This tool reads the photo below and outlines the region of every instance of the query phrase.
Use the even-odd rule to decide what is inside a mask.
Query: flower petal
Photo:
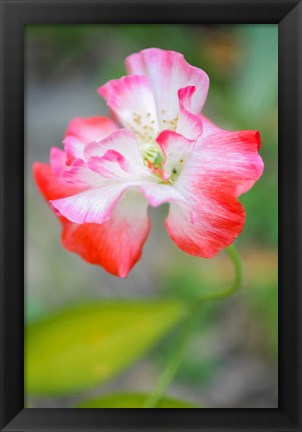
[[[126,60],[126,67],[129,74],[137,74],[146,76],[150,79],[155,96],[159,118],[161,121],[161,128],[166,129],[174,129],[168,126],[177,119],[178,111],[178,106],[177,93],[179,89],[188,86],[196,86],[196,91],[192,99],[192,113],[196,114],[200,112],[205,102],[209,86],[209,79],[206,73],[202,70],[192,66],[185,60],[182,54],[172,51],[167,51],[156,48],[150,48],[128,56]]]
[[[126,159],[139,166],[143,166],[143,161],[139,151],[138,143],[134,134],[126,129],[119,129],[118,131],[114,132],[110,135],[104,139],[99,142],[94,142],[87,145],[84,152],[84,156],[87,161],[92,157],[102,157],[109,150],[113,150],[123,155]]]
[[[62,180],[66,182],[84,188],[82,189],[93,188],[100,186],[104,183],[104,179],[90,168],[88,163],[81,159],[76,159],[62,172],[61,176]]]
[[[233,191],[237,197],[243,193],[247,192],[261,176],[263,171],[263,163],[258,151],[260,147],[260,133],[252,130],[233,132],[222,130],[217,131],[217,127],[214,133],[209,133],[209,126],[207,125],[205,131],[196,143],[195,150],[198,155],[197,160],[201,160],[202,167],[207,166],[207,174],[210,179],[213,176],[221,176]],[[215,129],[210,126],[211,130]]]
[[[132,181],[109,183],[95,189],[90,189],[73,196],[60,199],[51,200],[50,202],[55,209],[63,216],[69,220],[78,224],[87,223],[103,223],[110,218],[114,208],[123,195],[127,191],[132,192],[137,191],[142,193],[146,199],[153,207],[157,207],[164,203],[171,202],[177,202],[186,205],[186,201],[182,193],[169,185],[163,184],[153,183],[149,181],[142,181],[133,179]]]
[[[189,254],[206,258],[212,257],[216,254],[223,248],[230,245],[240,233],[244,225],[245,214],[242,205],[232,196],[223,191],[219,191],[218,187],[213,191],[207,191],[203,190],[200,192],[195,191],[196,197],[192,195],[188,198],[194,211],[194,224],[187,209],[175,204],[171,204],[169,213],[165,223],[166,228],[172,239],[180,249]]]
[[[223,131],[212,133],[207,128],[212,126],[207,124],[206,129],[209,133],[201,136],[197,142],[193,150],[188,156],[182,172],[173,186],[186,197],[188,204],[194,213],[194,223],[191,223],[188,207],[173,203],[170,207],[170,211],[165,223],[168,231],[172,239],[181,249],[190,254],[205,257],[211,257],[225,247],[231,244],[240,233],[244,225],[245,214],[242,206],[237,199],[240,194],[247,191],[261,175],[263,170],[263,164],[258,152],[260,141],[258,131],[247,131],[233,132]]]
[[[183,195],[177,190],[170,185],[166,184],[153,183],[149,182],[141,182],[137,184],[138,189],[140,189],[151,206],[157,207],[165,203],[182,203],[185,207],[186,201]]]
[[[186,157],[193,149],[195,144],[195,140],[190,140],[179,134],[173,131],[165,130],[157,137],[157,142],[161,148],[163,152],[164,156],[164,161],[163,165],[164,175],[165,179],[167,179],[178,176],[183,169],[185,162]]]
[[[202,114],[199,114],[200,119],[201,117],[202,125],[202,134],[203,138],[207,136],[207,135],[211,135],[215,133],[220,133],[225,131],[225,130],[218,127],[208,118]]]
[[[148,78],[136,75],[126,76],[119,79],[110,81],[98,89],[98,93],[106,100],[107,104],[117,117],[120,123],[125,127],[132,130],[138,136],[141,141],[152,141],[156,135],[158,128],[155,102],[151,86]]]
[[[59,176],[63,171],[66,167],[66,153],[62,150],[56,147],[52,147],[50,151],[50,162],[51,168],[53,173]]]
[[[86,223],[103,223],[110,218],[113,209],[126,190],[135,189],[141,191],[152,206],[158,206],[165,202],[184,202],[183,196],[168,185],[158,183],[159,179],[150,172],[143,164],[134,134],[126,130],[118,130],[99,143],[92,143],[87,145],[84,152],[84,157],[89,161],[75,160],[72,164],[71,168],[65,171],[62,177],[65,182],[82,187],[82,192],[74,196],[50,201],[53,207],[63,216],[72,222],[79,224]],[[130,160],[122,154],[118,150],[129,156]]]
[[[109,118],[102,116],[95,116],[97,117],[81,118],[76,118],[71,121],[68,126],[65,135],[63,142],[65,146],[65,150],[67,154],[68,161],[70,162],[74,159],[83,158],[83,151],[86,144],[95,141],[99,141],[109,135],[114,131],[118,129],[118,126]]]
[[[59,211],[60,214],[72,222],[80,224],[85,223],[102,223],[109,219],[114,207],[125,191],[128,187],[126,183],[119,184],[115,183],[113,184],[107,184],[96,189],[90,189],[73,196],[54,200],[50,200],[50,202],[55,209]]]
[[[146,170],[145,168],[127,160],[123,155],[115,150],[107,150],[105,154],[101,157],[95,156],[89,158],[88,165],[90,169],[104,178],[111,179],[124,180],[124,181],[151,177],[151,173]]]
[[[192,97],[196,90],[196,86],[188,86],[184,88],[178,90],[179,108],[179,118],[177,123],[176,132],[184,136],[189,139],[197,139],[201,135],[202,131],[202,120],[201,116],[192,113]]]
[[[63,223],[62,241],[65,248],[80,255],[84,259],[90,263],[99,265],[112,274],[121,277],[126,277],[131,269],[141,257],[143,245],[147,238],[150,228],[150,223],[147,212],[147,202],[140,196],[137,193],[136,196],[124,196],[116,206],[110,219],[102,224],[91,223],[79,225],[67,221]]]
[[[48,200],[71,196],[76,194],[82,191],[82,188],[71,184],[66,183],[59,179],[48,164],[42,163],[34,163],[33,168],[33,172],[34,178],[39,189],[44,196]]]
[[[135,197],[131,196],[123,197],[114,209],[112,216],[108,221],[100,225],[95,223],[88,223],[79,225],[69,221],[59,213],[56,214],[62,224],[62,243],[65,248],[70,251],[78,254],[89,263],[93,264],[97,264],[105,268],[108,272],[121,277],[125,277],[141,256],[143,245],[148,235],[150,227],[149,219],[147,213],[147,203],[145,199],[136,195]],[[79,190],[70,185],[65,184],[54,175],[49,165],[40,163],[34,164],[34,175],[37,185],[47,201],[54,199],[62,198],[78,192]]]

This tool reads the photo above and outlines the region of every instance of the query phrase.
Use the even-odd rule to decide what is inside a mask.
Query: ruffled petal
[[[92,170],[90,168],[88,163],[81,159],[76,159],[61,173],[61,177],[64,182],[82,187],[84,189],[91,188],[95,188],[103,185],[104,181],[102,177]]]
[[[183,88],[178,91],[179,107],[179,116],[176,129],[176,132],[186,137],[186,138],[195,140],[201,135],[202,131],[202,117],[198,115],[192,113],[192,97],[196,90],[196,86],[188,86]]]
[[[88,165],[93,172],[97,173],[104,178],[109,179],[113,179],[126,181],[130,181],[134,179],[145,178],[151,177],[151,173],[147,171],[144,167],[138,165],[128,160],[120,153],[115,150],[109,150],[101,157],[95,156],[89,158]]]
[[[196,114],[200,112],[205,102],[209,86],[209,79],[206,73],[202,70],[192,66],[185,60],[182,54],[172,51],[167,51],[156,48],[150,48],[131,55],[126,58],[126,67],[129,74],[136,74],[145,76],[149,78],[154,92],[161,129],[170,129],[175,130],[178,116],[178,101],[177,94],[178,90],[187,86],[196,86],[196,91],[192,98],[192,113]]]
[[[231,195],[216,188],[215,191],[195,190],[197,198],[193,195],[187,197],[191,206],[194,210],[194,223],[187,209],[175,204],[171,204],[168,216],[165,222],[165,225],[170,236],[177,246],[185,252],[189,254],[206,258],[214,257],[222,248],[230,245],[240,233],[244,225],[245,213],[241,204]]]
[[[33,175],[36,183],[40,191],[47,201],[56,199],[75,195],[83,191],[83,188],[77,185],[69,184],[62,181],[53,171],[50,165],[43,163],[34,163],[33,168]],[[54,211],[60,219],[62,217],[55,208]]]
[[[57,176],[61,175],[61,174],[66,167],[66,155],[64,151],[56,147],[52,147],[50,151],[50,165],[53,173],[57,175]]]
[[[129,272],[136,263],[141,257],[142,253],[142,249],[150,230],[150,223],[147,212],[147,203],[142,197],[137,194],[123,197],[115,208],[111,218],[101,225],[93,223],[79,225],[68,222],[63,224],[62,241],[65,248],[80,255],[84,259],[90,263],[99,265],[112,274],[123,278],[127,276]]]
[[[87,145],[84,152],[84,156],[87,161],[92,157],[102,157],[109,150],[113,150],[123,155],[126,159],[139,166],[143,166],[143,161],[139,151],[138,143],[136,137],[133,132],[129,131],[126,129],[119,129],[118,131],[114,132],[110,135],[104,139],[99,142],[94,142]]]
[[[141,196],[133,196],[123,197],[114,209],[111,219],[101,225],[94,223],[76,224],[66,219],[59,213],[56,214],[62,224],[62,244],[66,249],[79,255],[85,260],[90,263],[99,265],[112,274],[122,277],[126,277],[130,270],[141,257],[142,249],[144,243],[148,235],[150,227],[149,219],[147,213],[147,201]],[[52,171],[49,165],[40,163],[34,165],[34,175],[37,185],[47,201],[54,199],[62,198],[78,192],[78,189],[59,180]]]
[[[45,196],[47,200],[50,200],[64,197],[68,197],[76,194],[82,191],[84,189],[76,185],[66,183],[61,180],[60,179],[48,164],[42,163],[34,163],[33,168],[33,172],[34,178],[39,189],[41,193]]]
[[[206,126],[204,120],[205,129],[205,133],[202,134],[195,146],[195,150],[198,155],[197,160],[201,160],[202,167],[207,166],[207,174],[210,178],[213,176],[220,176],[237,197],[243,193],[247,192],[261,176],[264,168],[261,157],[258,152],[261,143],[259,132],[251,130],[232,132],[219,129],[214,125],[209,123]]]
[[[72,222],[80,224],[85,223],[102,223],[109,219],[114,207],[127,188],[127,184],[119,184],[116,183],[112,184],[107,184],[96,189],[90,189],[73,196],[54,200],[50,200],[51,205],[63,216]]]
[[[95,141],[99,141],[109,135],[114,131],[118,129],[118,126],[109,118],[101,116],[95,116],[97,117],[81,118],[76,118],[71,121],[68,126],[65,135],[63,142],[67,156],[67,162],[70,163],[74,159],[79,159],[83,158],[83,151],[86,144]]]
[[[64,172],[63,180],[83,187],[87,186],[87,190],[74,196],[51,201],[52,206],[69,220],[75,223],[103,223],[111,217],[113,209],[126,190],[137,190],[141,192],[152,206],[158,206],[165,202],[184,202],[183,196],[177,191],[166,184],[160,184],[160,179],[153,175],[143,164],[142,159],[138,151],[138,146],[134,134],[126,130],[118,130],[99,143],[92,143],[87,145],[84,152],[84,156],[87,162],[80,160],[74,161],[70,169]],[[124,152],[129,158],[127,158],[117,150]],[[185,138],[175,133],[180,138]]]
[[[178,177],[183,169],[186,159],[187,155],[194,149],[195,144],[195,140],[190,140],[179,134],[173,131],[165,130],[157,137],[157,142],[161,148],[164,155],[164,159],[163,166],[164,177],[166,180],[171,179],[173,180]]]
[[[155,101],[149,79],[143,76],[132,75],[130,76],[125,76],[119,79],[109,81],[98,89],[98,93],[106,100],[107,104],[115,114],[121,124],[135,133],[141,141],[146,142],[151,141],[155,138],[158,128]]]
[[[168,231],[172,239],[181,249],[190,254],[205,257],[212,257],[223,248],[231,244],[240,233],[244,225],[245,214],[242,206],[237,199],[239,195],[250,189],[263,172],[263,163],[258,153],[260,142],[259,133],[255,131],[230,132],[221,130],[217,132],[217,128],[209,123],[205,127],[206,133],[199,138],[193,150],[186,159],[186,164],[173,186],[186,197],[188,204],[187,208],[181,205],[172,203],[169,213],[165,223]],[[194,224],[188,211],[189,205],[194,213]]]
[[[167,184],[161,184],[154,182],[138,180],[132,179],[133,180],[121,182],[108,183],[96,189],[91,189],[66,198],[51,200],[50,202],[55,209],[63,216],[72,222],[80,224],[85,223],[103,223],[111,217],[113,210],[126,191],[131,192],[137,191],[144,195],[146,200],[152,207],[157,207],[164,203],[168,203],[177,202],[186,205],[186,200],[181,192]]]
[[[200,117],[202,124],[202,134],[203,138],[207,136],[207,135],[211,135],[215,133],[220,133],[225,132],[225,130],[218,127],[208,118],[202,114],[197,115]]]
[[[165,203],[177,203],[181,204],[186,205],[186,200],[182,193],[174,188],[167,184],[163,184],[148,182],[140,182],[137,186],[139,190],[141,190],[147,200],[152,207],[157,207]]]

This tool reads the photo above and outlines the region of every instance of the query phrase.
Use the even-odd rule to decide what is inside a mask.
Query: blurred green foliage
[[[184,308],[180,303],[148,302],[133,302],[109,303],[103,302],[63,310],[59,313],[50,315],[49,317],[28,326],[25,339],[26,348],[25,355],[25,377],[26,387],[30,394],[59,395],[82,390],[103,382],[109,379],[136,360],[149,349],[173,327],[184,316]]]
[[[148,395],[139,393],[120,393],[122,394],[105,395],[107,396],[92,399],[81,403],[76,406],[78,408],[141,408],[144,402]],[[164,397],[160,402],[156,408],[201,408],[197,405],[186,401],[181,401],[173,398]]]

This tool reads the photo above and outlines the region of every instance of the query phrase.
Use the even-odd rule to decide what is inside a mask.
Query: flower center
[[[160,147],[155,140],[160,131],[166,129],[173,131],[176,129],[178,121],[178,116],[171,120],[167,120],[165,110],[161,110],[161,120],[158,122],[149,112],[143,115],[140,115],[134,112],[132,114],[132,121],[125,126],[132,130],[137,137],[140,149],[140,153],[144,163],[148,170],[152,172],[162,183],[173,184],[178,177],[182,169],[183,160],[173,162],[173,166],[163,167],[164,155]]]
[[[163,153],[162,152],[159,146],[154,142],[152,143],[140,143],[140,149],[141,155],[144,161],[145,165],[149,166],[151,164],[154,166],[161,166],[164,159]]]
[[[145,165],[155,176],[159,178],[162,183],[173,184],[179,176],[184,164],[184,160],[182,159],[178,161],[173,161],[173,165],[169,167],[169,163],[164,169],[163,165],[164,159],[164,155],[159,145],[155,142],[151,143],[140,143],[140,152],[143,159]]]
[[[184,160],[185,159],[180,159],[180,160],[175,162],[173,165],[169,179],[170,182],[173,183],[176,181],[180,174],[183,168]]]

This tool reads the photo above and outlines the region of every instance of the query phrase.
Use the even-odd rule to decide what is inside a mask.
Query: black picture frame
[[[301,181],[301,83],[302,53],[301,49],[302,11],[301,0],[267,0],[247,1],[241,0],[149,1],[45,0],[1,0],[1,206],[1,431],[162,431],[166,430],[177,431],[301,431],[301,311]],[[52,23],[182,23],[186,24],[259,23],[267,24],[278,23],[279,32],[279,286],[279,406],[275,409],[163,409],[150,412],[144,409],[24,409],[23,355],[24,307],[24,82],[24,25],[29,24],[48,24]]]

